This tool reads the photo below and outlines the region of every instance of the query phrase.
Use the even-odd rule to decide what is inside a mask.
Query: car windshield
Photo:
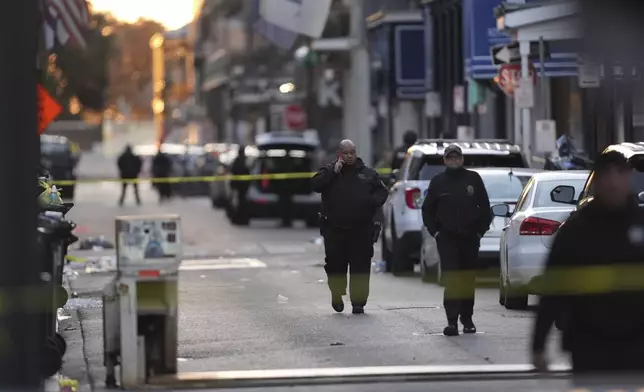
[[[317,169],[315,152],[315,149],[305,146],[292,146],[272,146],[269,148],[261,148],[259,152],[259,157],[253,164],[254,167],[253,174],[305,173],[309,173]],[[263,180],[257,182],[264,193],[280,193],[283,186],[288,186],[290,191],[291,190],[297,194],[309,194],[312,190],[309,178],[295,178],[287,181],[283,180]]]
[[[552,201],[550,194],[554,188],[560,185],[564,185],[573,186],[575,189],[575,199],[579,196],[583,189],[586,179],[568,179],[566,180],[556,180],[540,181],[537,186],[533,207],[561,207],[563,204]]]
[[[481,177],[483,181],[490,200],[502,200],[510,202],[517,201],[524,187],[532,176],[526,175],[515,175],[508,173],[481,173]]]
[[[520,154],[499,155],[466,155],[464,157],[464,166],[469,167],[495,167],[524,168],[525,164]],[[443,171],[445,167],[442,156],[436,155],[427,155],[422,158],[415,160],[410,167],[410,180],[430,181],[435,175]]]

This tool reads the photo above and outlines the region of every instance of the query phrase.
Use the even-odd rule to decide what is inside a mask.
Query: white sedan
[[[566,185],[575,188],[575,197],[579,196],[589,175],[589,171],[551,171],[535,174],[526,186],[513,212],[508,204],[492,205],[492,212],[497,217],[510,217],[509,224],[503,229],[501,237],[500,272],[500,292],[499,303],[509,309],[524,309],[528,306],[528,294],[537,294],[537,288],[555,234],[560,225],[565,221],[575,207],[575,204],[563,204],[552,201],[551,194],[557,186]]]
[[[532,176],[540,171],[535,169],[513,168],[475,168],[470,170],[478,172],[483,181],[490,200],[491,205],[502,203],[504,206],[516,203],[522,191]],[[428,234],[427,229],[423,226],[420,263],[422,280],[426,282],[437,281],[440,285],[442,272],[440,267],[440,260],[435,239]],[[499,262],[500,238],[502,229],[506,224],[507,218],[496,217],[481,240],[479,251],[479,258],[483,267],[497,267]]]

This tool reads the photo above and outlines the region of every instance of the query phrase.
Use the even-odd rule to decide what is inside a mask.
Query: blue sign
[[[425,85],[426,91],[434,91],[435,88],[434,83],[434,63],[433,59],[434,49],[434,29],[432,16],[430,7],[426,6],[423,10],[424,14],[423,18],[424,22],[425,40]]]
[[[394,76],[394,85],[397,97],[403,99],[424,99],[426,86],[425,85],[426,68],[425,43],[425,31],[423,23],[416,23],[414,24],[401,24],[393,26],[393,38],[394,62],[393,66]]]
[[[505,33],[498,31],[494,14],[494,8],[501,4],[504,0],[463,0],[463,40],[466,76],[475,79],[492,79],[498,74],[498,68],[494,65],[490,52],[490,47],[511,42],[511,38]],[[577,55],[573,50],[567,51],[564,44],[550,42],[551,58],[545,62],[545,68],[546,76],[554,77],[561,76],[576,76],[578,71]],[[541,64],[535,64],[535,68],[540,72]]]

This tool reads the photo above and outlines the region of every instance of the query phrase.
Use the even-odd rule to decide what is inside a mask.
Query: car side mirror
[[[571,186],[567,185],[561,185],[556,187],[550,192],[550,196],[552,201],[557,203],[568,204],[576,204],[576,200],[574,199],[575,193],[575,188]]]
[[[491,207],[491,211],[493,216],[507,218],[511,216],[509,204],[498,204]]]

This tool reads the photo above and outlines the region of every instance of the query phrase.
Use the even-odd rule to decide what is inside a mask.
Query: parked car
[[[211,149],[218,152],[218,161],[219,163],[212,175],[220,177],[227,175],[232,164],[237,156],[239,146],[235,144],[218,143]],[[210,200],[213,208],[222,208],[226,207],[226,190],[225,181],[221,180],[208,182]],[[247,156],[252,156],[255,147],[250,146],[246,148]],[[209,145],[206,145],[206,149],[209,149]]]
[[[77,144],[66,137],[62,136],[44,134],[40,136],[40,165],[54,181],[74,181],[77,179],[76,170],[80,157],[80,149]],[[75,185],[65,185],[57,187],[65,200],[73,200],[75,192]]]
[[[514,212],[510,204],[498,204],[491,207],[496,219],[509,218],[509,222],[503,229],[500,240],[501,252],[500,256],[499,303],[509,309],[523,309],[527,307],[529,294],[538,294],[539,279],[543,272],[553,239],[558,228],[567,218],[574,207],[573,205],[558,203],[551,200],[551,192],[559,186],[564,185],[574,189],[574,194],[579,196],[589,175],[589,171],[549,171],[535,174],[526,186],[519,199]]]
[[[638,200],[641,205],[644,205],[644,142],[636,143],[622,143],[609,146],[601,154],[613,151],[620,153],[627,159],[633,168],[632,175],[633,196]],[[568,185],[562,184],[554,189],[551,196],[553,200],[559,203],[575,205],[575,209],[581,207],[594,197],[594,174],[591,172],[579,197],[575,197],[575,188]]]
[[[389,196],[383,207],[384,218],[381,242],[382,254],[387,270],[395,274],[411,272],[419,259],[422,239],[422,219],[420,210],[423,195],[434,175],[444,170],[443,155],[446,146],[456,143],[462,148],[466,167],[499,167],[528,168],[529,164],[521,152],[519,147],[503,140],[478,140],[469,142],[454,140],[421,140],[410,148],[400,170],[393,172],[394,182],[390,187]]]
[[[230,181],[226,181],[226,187],[229,197],[228,209],[231,220],[234,224],[247,225],[252,218],[276,218],[280,217],[279,200],[279,188],[284,181],[289,181],[289,188],[293,192],[292,201],[292,218],[303,220],[310,228],[318,225],[318,215],[321,205],[321,196],[313,191],[309,176],[304,178],[271,180],[271,179],[252,180],[246,196],[246,211],[242,211],[236,208],[240,205],[238,198],[242,196],[230,187]],[[319,155],[320,144],[316,133],[284,132],[277,131],[259,135],[256,140],[256,145],[258,156],[249,161],[251,175],[291,173],[312,173],[320,168]]]
[[[473,170],[479,173],[483,181],[490,200],[491,205],[500,204],[507,206],[516,204],[525,186],[533,175],[540,171],[532,169],[496,168],[478,168]],[[506,226],[507,217],[494,217],[489,229],[481,239],[479,254],[479,262],[482,267],[499,267],[500,239],[503,228]],[[436,240],[428,233],[424,226],[422,230],[421,259],[421,276],[424,281],[437,281],[440,285],[442,277],[440,258],[437,248]]]

